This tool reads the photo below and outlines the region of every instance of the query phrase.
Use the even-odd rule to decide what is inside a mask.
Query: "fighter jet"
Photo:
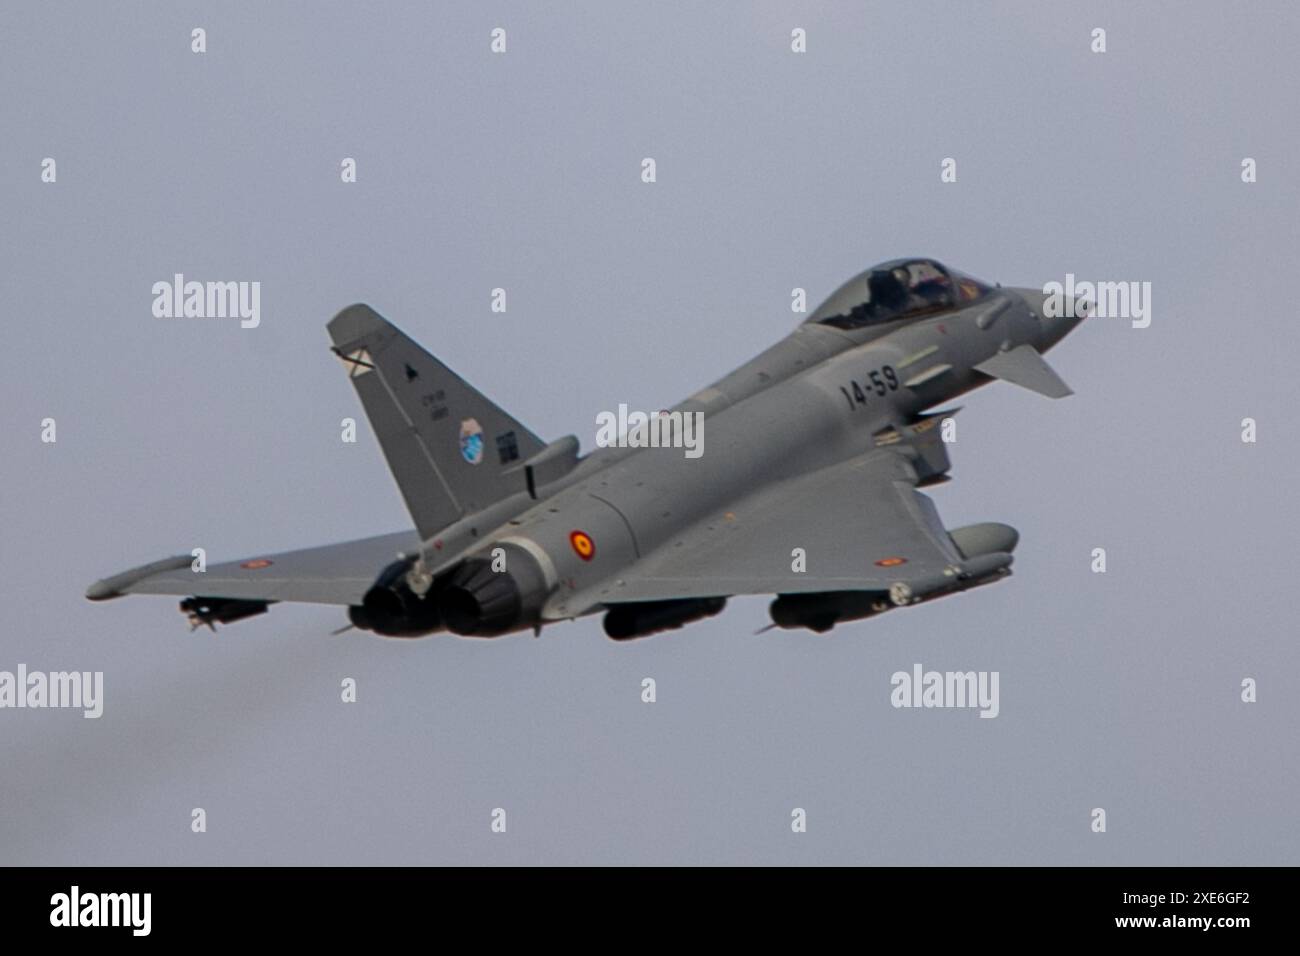
[[[788,336],[728,375],[662,414],[702,422],[699,454],[628,440],[582,455],[574,435],[546,443],[365,304],[351,305],[327,323],[334,350],[354,386],[414,524],[415,530],[220,564],[198,571],[189,553],[98,580],[86,593],[92,601],[132,594],[177,595],[192,627],[224,624],[259,614],[278,601],[345,606],[352,626],[387,637],[416,637],[445,632],[465,637],[495,637],[602,612],[605,633],[615,640],[643,637],[718,614],[734,595],[773,595],[770,626],[828,631],[834,626],[995,582],[1009,575],[1018,532],[1004,523],[982,523],[947,531],[922,488],[947,480],[950,464],[940,424],[956,411],[931,409],[997,378],[1056,399],[1071,391],[1041,356],[1080,322],[1088,303],[1070,301],[1048,308],[1048,296],[1034,289],[992,286],[926,258],[882,262],[846,282]]]

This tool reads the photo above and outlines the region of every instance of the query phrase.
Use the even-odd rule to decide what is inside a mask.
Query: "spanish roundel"
[[[571,532],[569,537],[571,545],[578,556],[585,561],[590,561],[594,557],[595,549],[594,543],[590,537],[585,533],[579,530],[575,530]]]

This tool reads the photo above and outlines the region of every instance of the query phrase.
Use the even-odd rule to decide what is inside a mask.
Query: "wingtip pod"
[[[890,600],[895,606],[905,606],[985,584],[1010,574],[1010,567],[1014,560],[1013,555],[1007,552],[994,552],[976,556],[951,567],[942,573],[916,579],[898,581],[891,585],[888,592]]]
[[[166,571],[175,570],[190,566],[193,561],[193,556],[188,554],[170,557],[146,564],[97,581],[88,587],[85,593],[86,598],[93,601],[102,601],[122,596],[130,586],[151,575]]]
[[[117,597],[122,596],[120,591],[109,584],[107,580],[102,579],[93,583],[86,589],[85,596],[88,600],[95,601],[102,601]]]

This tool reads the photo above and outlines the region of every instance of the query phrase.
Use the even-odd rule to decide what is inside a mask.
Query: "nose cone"
[[[1086,317],[1091,304],[1088,300],[1056,294],[1045,293],[1040,290],[1027,288],[1017,288],[1012,290],[1021,297],[1040,324],[1041,331],[1037,345],[1040,352],[1044,352],[1060,341]]]

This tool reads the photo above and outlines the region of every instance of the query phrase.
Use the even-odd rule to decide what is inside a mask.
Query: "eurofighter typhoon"
[[[388,637],[417,637],[445,631],[465,637],[493,637],[601,612],[607,635],[619,640],[649,635],[717,614],[732,595],[774,595],[770,613],[774,626],[818,631],[1000,580],[1009,574],[1018,533],[1006,524],[982,523],[947,531],[922,488],[946,480],[950,465],[939,423],[955,412],[931,408],[998,378],[1057,399],[1071,392],[1041,356],[1078,324],[1088,303],[1056,302],[1037,290],[991,286],[928,259],[905,259],[874,266],[843,285],[791,334],[741,367],[656,418],[669,424],[695,420],[708,434],[697,455],[632,440],[582,456],[574,435],[546,443],[365,304],[349,306],[327,323],[333,346],[359,396],[415,527],[411,531],[195,568],[190,554],[165,559],[95,582],[86,597],[98,601],[128,594],[176,595],[192,626],[222,624],[260,614],[279,601],[346,606],[352,626]]]

